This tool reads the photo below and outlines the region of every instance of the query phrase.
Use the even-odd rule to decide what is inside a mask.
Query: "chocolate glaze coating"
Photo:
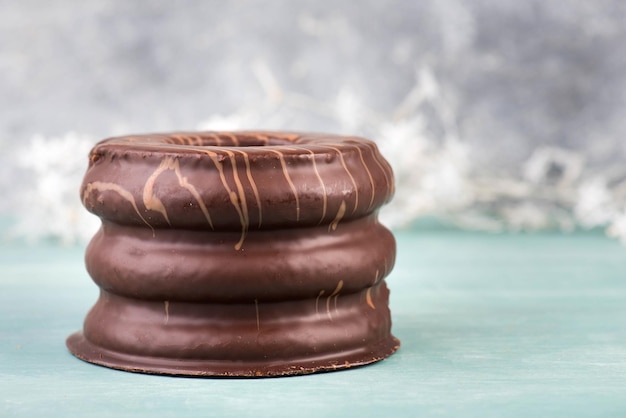
[[[204,376],[275,376],[332,370],[375,362],[393,353],[400,344],[392,335],[387,289],[384,279],[394,266],[395,242],[390,232],[377,222],[377,210],[393,196],[393,173],[373,142],[360,138],[313,134],[262,132],[206,132],[131,136],[105,140],[94,146],[80,192],[85,206],[104,222],[86,251],[87,270],[101,289],[100,298],[87,316],[83,331],[68,337],[68,348],[80,359],[110,367],[139,372]]]

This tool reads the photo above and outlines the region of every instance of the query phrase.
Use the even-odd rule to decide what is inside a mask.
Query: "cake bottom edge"
[[[118,352],[98,346],[87,339],[81,330],[67,337],[66,345],[70,352],[79,359],[89,363],[113,369],[130,372],[157,375],[206,378],[253,378],[294,376],[343,370],[375,363],[389,357],[399,349],[400,341],[391,335],[383,340],[373,344],[355,350],[335,352],[322,357],[310,358],[298,358],[281,361],[274,360],[265,362],[261,361],[234,361],[202,359],[179,359],[145,356]]]

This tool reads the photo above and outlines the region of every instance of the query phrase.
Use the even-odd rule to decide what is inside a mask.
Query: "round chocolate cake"
[[[81,359],[104,366],[136,372],[198,376],[271,376],[301,374],[341,369],[371,363],[388,357],[400,346],[392,334],[385,279],[395,263],[395,242],[391,233],[377,221],[377,211],[393,194],[393,173],[373,142],[362,138],[314,134],[267,132],[202,132],[129,136],[103,140],[93,148],[81,191],[84,206],[102,219],[102,226],[87,248],[85,266],[101,290],[99,299],[85,319],[83,331],[69,336],[66,346]]]

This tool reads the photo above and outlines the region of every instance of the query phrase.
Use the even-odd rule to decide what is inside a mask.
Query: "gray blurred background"
[[[626,238],[626,139],[626,3],[616,0],[506,1],[318,1],[86,1],[0,0],[0,197],[0,213],[8,222],[8,237],[34,240],[51,237],[66,243],[83,242],[93,233],[94,220],[80,206],[77,191],[89,149],[98,139],[128,133],[198,129],[272,129],[309,130],[362,135],[375,139],[395,169],[398,185],[396,200],[382,213],[386,223],[396,227],[416,225],[426,218],[465,228],[495,231],[549,229],[604,228],[612,235]]]

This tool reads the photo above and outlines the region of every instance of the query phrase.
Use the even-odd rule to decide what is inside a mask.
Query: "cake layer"
[[[103,141],[92,150],[89,167],[85,175],[81,193],[85,207],[102,218],[121,224],[143,225],[152,228],[185,228],[241,231],[244,235],[249,230],[328,224],[359,218],[374,212],[391,198],[393,191],[393,173],[373,142],[360,138],[307,134],[281,135],[269,132],[256,135],[266,139],[267,143],[235,147],[224,144],[230,136],[218,133],[152,135],[115,138]],[[251,134],[247,133],[229,133],[241,143],[247,141]]]
[[[249,234],[241,250],[235,251],[232,246],[238,239],[237,233],[220,233],[208,231],[164,230],[151,231],[145,228],[120,226],[106,222],[90,243],[86,253],[86,266],[93,280],[103,289],[116,294],[147,300],[158,300],[208,302],[274,301],[309,298],[331,294],[335,289],[342,294],[358,292],[382,280],[392,269],[395,259],[395,240],[389,231],[371,216],[339,225],[334,232],[327,227],[259,231]]]
[[[151,357],[186,359],[204,359],[245,362],[262,359],[266,363],[306,359],[311,361],[324,359],[336,352],[362,352],[388,338],[391,326],[388,304],[388,291],[384,281],[361,292],[349,295],[331,294],[317,298],[288,302],[262,303],[252,300],[244,304],[206,304],[163,301],[140,301],[118,296],[102,291],[99,299],[86,318],[84,326],[84,336],[92,344],[114,352]]]

